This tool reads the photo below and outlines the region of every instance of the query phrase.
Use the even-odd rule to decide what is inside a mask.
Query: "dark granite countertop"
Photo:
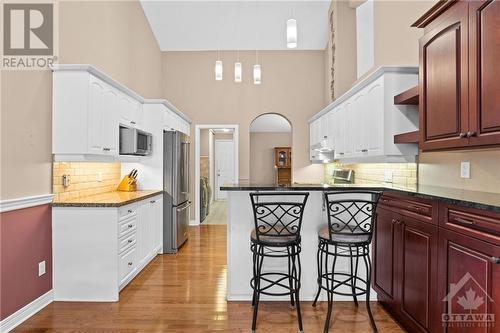
[[[124,191],[115,191],[71,199],[67,200],[55,201],[52,204],[53,207],[118,207],[149,198],[163,193],[163,190],[141,190],[139,191],[126,192]]]
[[[500,194],[488,192],[474,191],[450,188],[424,185],[418,185],[411,187],[404,187],[387,184],[336,184],[332,185],[320,184],[295,184],[283,186],[279,186],[272,184],[234,184],[222,186],[220,190],[231,191],[317,191],[340,190],[360,189],[396,192],[407,194],[416,197],[427,199],[437,199],[453,205],[482,209],[496,212],[500,212]]]

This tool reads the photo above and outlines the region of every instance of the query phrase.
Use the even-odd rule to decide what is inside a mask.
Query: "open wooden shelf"
[[[394,104],[399,105],[418,105],[419,103],[419,86],[415,86],[395,96],[394,97]]]
[[[410,132],[394,135],[394,143],[397,144],[417,143],[419,142],[419,132],[418,130],[416,131]]]

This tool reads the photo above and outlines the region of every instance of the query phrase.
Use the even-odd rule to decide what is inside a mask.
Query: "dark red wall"
[[[0,214],[0,319],[2,320],[47,292],[52,289],[52,251],[51,206],[48,204],[39,206],[6,212]],[[39,278],[38,274],[38,263],[44,260],[46,261],[46,273]]]

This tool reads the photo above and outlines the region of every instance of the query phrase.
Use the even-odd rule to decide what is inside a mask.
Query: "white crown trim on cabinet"
[[[41,296],[9,316],[0,322],[0,332],[8,332],[16,327],[25,321],[48,305],[53,302],[53,291],[51,290]]]
[[[45,194],[43,195],[31,196],[5,200],[0,201],[0,213],[37,206],[51,203],[53,199],[54,194]]]
[[[189,117],[183,113],[170,102],[164,99],[146,99],[137,93],[111,77],[102,71],[91,65],[87,64],[55,64],[51,66],[52,71],[56,72],[59,71],[84,71],[88,72],[127,95],[131,97],[144,104],[157,104],[155,103],[164,104],[170,110],[178,115],[186,121],[192,123]]]

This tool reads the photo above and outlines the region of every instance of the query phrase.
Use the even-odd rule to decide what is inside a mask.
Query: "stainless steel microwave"
[[[119,134],[119,155],[139,155],[143,156],[152,154],[152,134],[138,129],[124,126],[120,125]]]

